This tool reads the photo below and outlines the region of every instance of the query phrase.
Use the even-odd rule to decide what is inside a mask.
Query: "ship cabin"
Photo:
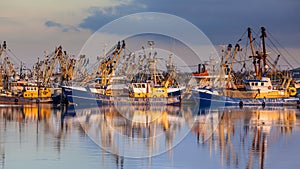
[[[28,82],[26,81],[14,81],[10,83],[11,90],[13,94],[17,94],[22,92],[24,87],[25,86],[26,86]]]
[[[267,92],[273,90],[273,88],[270,78],[266,77],[262,77],[262,79],[260,80],[252,79],[254,80],[244,80],[244,82],[246,90],[253,91]]]
[[[23,97],[26,98],[40,98],[38,97],[45,98],[50,98],[51,96],[51,89],[49,88],[33,86],[24,86],[23,91]]]
[[[111,95],[118,96],[123,94],[124,93],[123,91],[125,87],[126,89],[126,81],[125,77],[121,76],[115,77],[117,76],[113,76],[111,79],[110,83],[105,86],[103,86],[101,85],[102,81],[102,78],[96,78],[94,82],[90,84],[89,83],[89,87],[92,93],[95,93],[103,95]],[[108,77],[107,80],[109,79]]]
[[[152,87],[151,83],[132,83],[129,88],[130,97],[143,98],[161,98],[168,97],[167,89],[164,87],[156,86]]]

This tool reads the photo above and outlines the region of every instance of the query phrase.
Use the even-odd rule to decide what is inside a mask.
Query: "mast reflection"
[[[113,154],[130,157],[149,157],[168,151],[170,152],[175,143],[176,142],[180,141],[180,137],[184,137],[189,131],[189,127],[186,122],[186,117],[192,117],[192,115],[186,116],[187,112],[182,113],[180,107],[168,106],[122,106],[118,107],[110,106],[99,107],[87,109],[76,109],[76,114],[83,128],[86,132],[93,140],[96,143],[105,150]],[[190,109],[190,114],[193,114]]]
[[[35,136],[35,141],[36,151],[39,151],[40,146],[49,147],[49,142],[52,146],[59,154],[63,145],[62,143],[69,134],[74,124],[72,119],[65,116],[65,110],[53,109],[51,104],[32,104],[30,105],[1,105],[0,109],[0,162],[4,167],[5,157],[5,144],[9,143],[6,139],[5,133],[9,130],[14,130],[12,125],[15,124],[18,126],[16,135],[13,137],[17,137],[20,145],[26,143],[25,139],[31,136]],[[52,136],[48,141],[46,136],[50,134]]]
[[[112,160],[112,163],[118,168],[122,168],[132,160],[125,157],[148,157],[148,166],[154,165],[157,159],[150,157],[166,152],[170,159],[174,157],[181,156],[171,149],[181,141],[191,131],[190,137],[186,139],[196,139],[199,146],[193,144],[185,145],[194,148],[196,153],[207,153],[201,149],[206,147],[213,156],[215,153],[223,168],[265,168],[269,150],[271,146],[278,142],[283,138],[289,138],[295,133],[295,129],[299,123],[299,110],[293,110],[284,108],[270,109],[262,109],[259,107],[245,107],[242,109],[231,107],[220,109],[203,109],[198,111],[192,107],[156,106],[120,106],[122,107],[107,106],[91,108],[73,109],[55,109],[48,105],[30,105],[26,106],[12,106],[0,107],[0,166],[5,169],[5,158],[9,157],[10,142],[16,142],[21,146],[27,146],[29,141],[31,147],[30,151],[43,152],[50,147],[50,153],[53,152],[59,157],[67,153],[61,153],[68,144],[74,140],[73,136],[79,133],[79,139],[86,140],[83,138],[88,136],[104,150],[111,153],[102,152],[102,149],[100,154],[96,153],[96,157],[101,156],[102,160],[100,162],[106,169],[110,163],[109,161],[106,165],[105,160]],[[185,154],[189,155],[190,151]],[[95,147],[94,143],[91,147]],[[174,162],[176,167],[177,162]],[[82,143],[89,143],[85,141]]]
[[[219,151],[222,165],[226,163],[227,167],[231,168],[232,167],[237,168],[244,167],[242,163],[246,164],[246,168],[259,168],[263,169],[265,165],[265,160],[267,153],[268,145],[277,141],[280,137],[290,135],[296,124],[297,119],[297,110],[280,108],[274,109],[260,109],[260,107],[256,107],[248,108],[250,107],[241,109],[227,108],[222,112],[214,114],[220,118],[220,122],[213,133],[208,130],[209,129],[202,127],[207,124],[200,123],[202,121],[197,121],[194,125],[192,131],[197,137],[198,143],[200,143],[204,146],[209,146],[211,154],[215,150]],[[207,141],[203,139],[206,134],[211,134]],[[243,162],[244,159],[248,159],[247,160]],[[211,125],[215,125],[212,122]]]

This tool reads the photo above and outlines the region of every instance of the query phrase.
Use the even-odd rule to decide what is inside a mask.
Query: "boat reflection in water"
[[[60,153],[61,150],[65,145],[71,133],[73,126],[73,117],[68,117],[58,109],[53,109],[51,104],[33,104],[29,105],[0,105],[0,168],[10,168],[21,168],[25,166],[36,165],[26,160],[32,158],[36,161],[38,161],[37,156],[43,156],[45,152],[49,152],[53,151]],[[18,163],[9,163],[9,161],[18,161]],[[26,161],[26,165],[21,163]]]
[[[87,108],[79,108],[55,109],[48,105],[37,105],[23,106],[18,105],[0,107],[0,168],[40,168],[40,166],[52,168],[160,168],[194,168],[200,166],[204,168],[284,168],[288,162],[288,168],[297,168],[299,164],[298,158],[300,153],[298,143],[300,137],[299,110],[283,108],[262,109],[261,107],[244,107],[240,109],[236,107],[230,107],[215,109],[206,109],[198,110],[191,107],[157,106],[119,106]]]
[[[191,133],[196,136],[198,144],[208,147],[211,153],[216,152],[219,156],[221,166],[231,168],[264,168],[268,148],[280,140],[281,137],[289,136],[299,120],[297,114],[297,110],[281,108],[263,109],[259,107],[245,107],[241,109],[233,107],[212,110],[208,109],[199,110],[195,114],[191,108],[167,107],[152,107],[139,106],[135,107],[106,107],[91,109],[81,109],[79,118],[84,129],[94,141],[96,143],[105,150],[116,155],[128,157],[150,157],[167,151],[172,155],[172,148],[182,140],[191,129]],[[188,151],[185,155],[189,155]]]
[[[220,122],[209,139],[204,142],[204,138],[207,133],[207,131],[200,122],[196,122],[192,130],[192,133],[196,134],[198,142],[205,146],[209,147],[210,153],[217,151],[219,152],[220,160],[223,166],[225,162],[228,168],[264,168],[268,148],[280,140],[283,136],[287,136],[291,135],[294,128],[296,128],[299,123],[299,117],[298,110],[288,109],[282,108],[262,109],[259,107],[251,107],[240,109],[236,109],[228,107],[220,114],[221,118]],[[287,143],[289,137],[285,137]]]
[[[137,158],[150,157],[169,151],[185,137],[189,132],[193,122],[192,110],[188,107],[184,112],[180,107],[170,106],[112,106],[108,107],[98,107],[91,109],[76,109],[76,114],[78,119],[82,125],[83,128],[93,141],[106,151],[120,156]]]

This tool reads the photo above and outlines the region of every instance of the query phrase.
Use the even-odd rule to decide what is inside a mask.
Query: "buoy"
[[[297,92],[296,88],[292,87],[290,87],[288,91],[289,91],[290,96],[296,96],[297,94]]]

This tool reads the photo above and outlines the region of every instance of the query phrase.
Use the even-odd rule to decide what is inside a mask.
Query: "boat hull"
[[[108,96],[91,92],[88,88],[80,88],[80,89],[69,87],[62,87],[63,90],[62,90],[65,97],[68,103],[74,103],[81,106],[86,105],[99,105],[97,106],[106,105],[180,105],[181,102],[180,95],[176,96],[170,96],[166,98],[136,98],[117,96],[116,97],[112,96]]]
[[[52,99],[50,98],[28,98],[13,96],[2,96],[4,95],[0,96],[0,104],[26,104],[43,103],[52,103]]]
[[[299,102],[299,98],[294,97],[284,98],[266,98],[262,99],[258,98],[237,98],[222,96],[212,92],[213,91],[207,90],[193,90],[192,93],[193,93],[193,97],[200,107],[204,107],[225,106],[230,106],[245,105],[254,106],[261,105],[280,106],[291,105],[295,105]]]

